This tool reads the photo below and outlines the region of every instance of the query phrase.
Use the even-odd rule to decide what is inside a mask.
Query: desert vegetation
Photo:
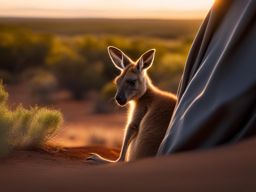
[[[9,152],[14,149],[27,149],[38,148],[48,140],[55,132],[59,128],[62,121],[62,114],[58,111],[45,108],[33,107],[35,108],[26,109],[20,105],[12,111],[8,105],[8,94],[5,90],[1,81],[0,86],[0,156],[4,156]]]

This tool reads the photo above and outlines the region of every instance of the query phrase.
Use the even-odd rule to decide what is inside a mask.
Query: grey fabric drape
[[[168,129],[166,135],[159,148],[158,155],[163,155],[188,150],[202,149],[211,148],[223,144],[235,143],[243,139],[256,134],[256,0],[220,0],[216,1],[203,23],[193,44],[188,58],[178,92],[178,101]]]

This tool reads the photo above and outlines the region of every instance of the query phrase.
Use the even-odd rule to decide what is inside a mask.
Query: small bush
[[[3,84],[1,79],[0,82],[0,108],[4,108],[6,104],[8,98],[8,94],[4,89]]]
[[[117,104],[116,106],[114,98],[116,90],[115,85],[111,82],[107,84],[100,90],[99,96],[96,100],[94,106],[94,112],[97,113],[108,113],[117,111]]]
[[[102,63],[98,62],[88,62],[85,57],[78,54],[75,50],[71,48],[72,44],[70,46],[69,42],[63,41],[56,39],[52,50],[47,60],[48,66],[53,70],[57,77],[60,84],[65,88],[69,90],[72,94],[74,99],[82,99],[85,92],[92,89],[96,89],[100,87],[102,83]]]
[[[57,86],[58,84],[56,79],[54,75],[46,71],[40,71],[31,78],[29,85],[30,85],[31,93],[34,97],[35,98],[37,103],[44,104],[48,104],[52,102],[52,100],[51,96],[54,91],[56,91]]]
[[[186,58],[184,55],[180,54],[170,54],[168,53],[163,56],[159,62],[160,63],[155,63],[149,71],[150,75],[154,81],[158,83],[156,84],[161,87],[161,88],[169,91],[176,92],[179,82],[180,81]]]
[[[8,153],[10,149],[9,149],[10,147],[8,143],[8,139],[10,127],[12,126],[12,113],[5,108],[5,97],[8,95],[4,92],[2,92],[2,88],[0,85],[0,158]]]
[[[1,70],[0,68],[0,79],[1,79],[6,83],[11,84],[16,82],[17,81],[17,77],[13,76],[11,73],[6,70]]]
[[[2,29],[0,32],[0,48],[1,68],[10,72],[18,74],[25,69],[36,66],[42,66],[45,62],[45,60],[51,46],[51,36],[47,35],[37,34],[27,30],[18,30]]]
[[[56,110],[52,110],[45,108],[39,108],[37,107],[29,109],[30,110],[26,109],[21,106],[17,107],[13,112],[9,109],[7,104],[8,94],[4,89],[2,83],[0,83],[0,156],[4,155],[13,149],[20,149],[18,148],[26,149],[37,148],[41,146],[44,142],[48,140],[60,126],[62,122],[62,114]]]

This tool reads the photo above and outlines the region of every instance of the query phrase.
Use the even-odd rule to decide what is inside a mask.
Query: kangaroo
[[[152,49],[146,52],[135,62],[128,57],[127,55],[117,48],[109,45],[108,52],[110,57],[114,65],[121,71],[120,75],[116,77],[115,82],[117,89],[115,99],[119,106],[124,106],[129,102],[129,113],[122,146],[119,158],[115,161],[108,160],[96,154],[92,154],[87,160],[96,164],[112,163],[126,161],[132,161],[143,158],[155,156],[166,132],[169,123],[176,103],[176,95],[162,91],[152,84],[151,80],[148,76],[147,71],[152,65],[155,55],[155,49]]]

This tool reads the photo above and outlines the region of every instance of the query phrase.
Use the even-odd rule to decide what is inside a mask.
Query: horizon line
[[[0,9],[0,17],[18,17],[16,18],[23,17],[30,18],[34,17],[39,18],[37,17],[44,18],[109,18],[132,19],[180,19],[203,19],[206,15],[209,10],[203,10],[199,9],[195,10],[173,10],[169,9],[161,10],[128,10],[130,9],[124,10],[105,10],[83,9],[72,9],[68,10],[60,9],[44,9],[21,8],[17,9]]]
[[[0,19],[47,19],[52,20],[50,19],[71,20],[81,19],[94,20],[182,20],[189,20],[193,21],[198,20],[203,20],[203,18],[157,18],[151,17],[153,18],[145,17],[146,18],[140,17],[104,17],[79,17],[81,16],[75,17],[51,17],[43,16],[45,17],[39,16],[16,16],[0,15]]]

